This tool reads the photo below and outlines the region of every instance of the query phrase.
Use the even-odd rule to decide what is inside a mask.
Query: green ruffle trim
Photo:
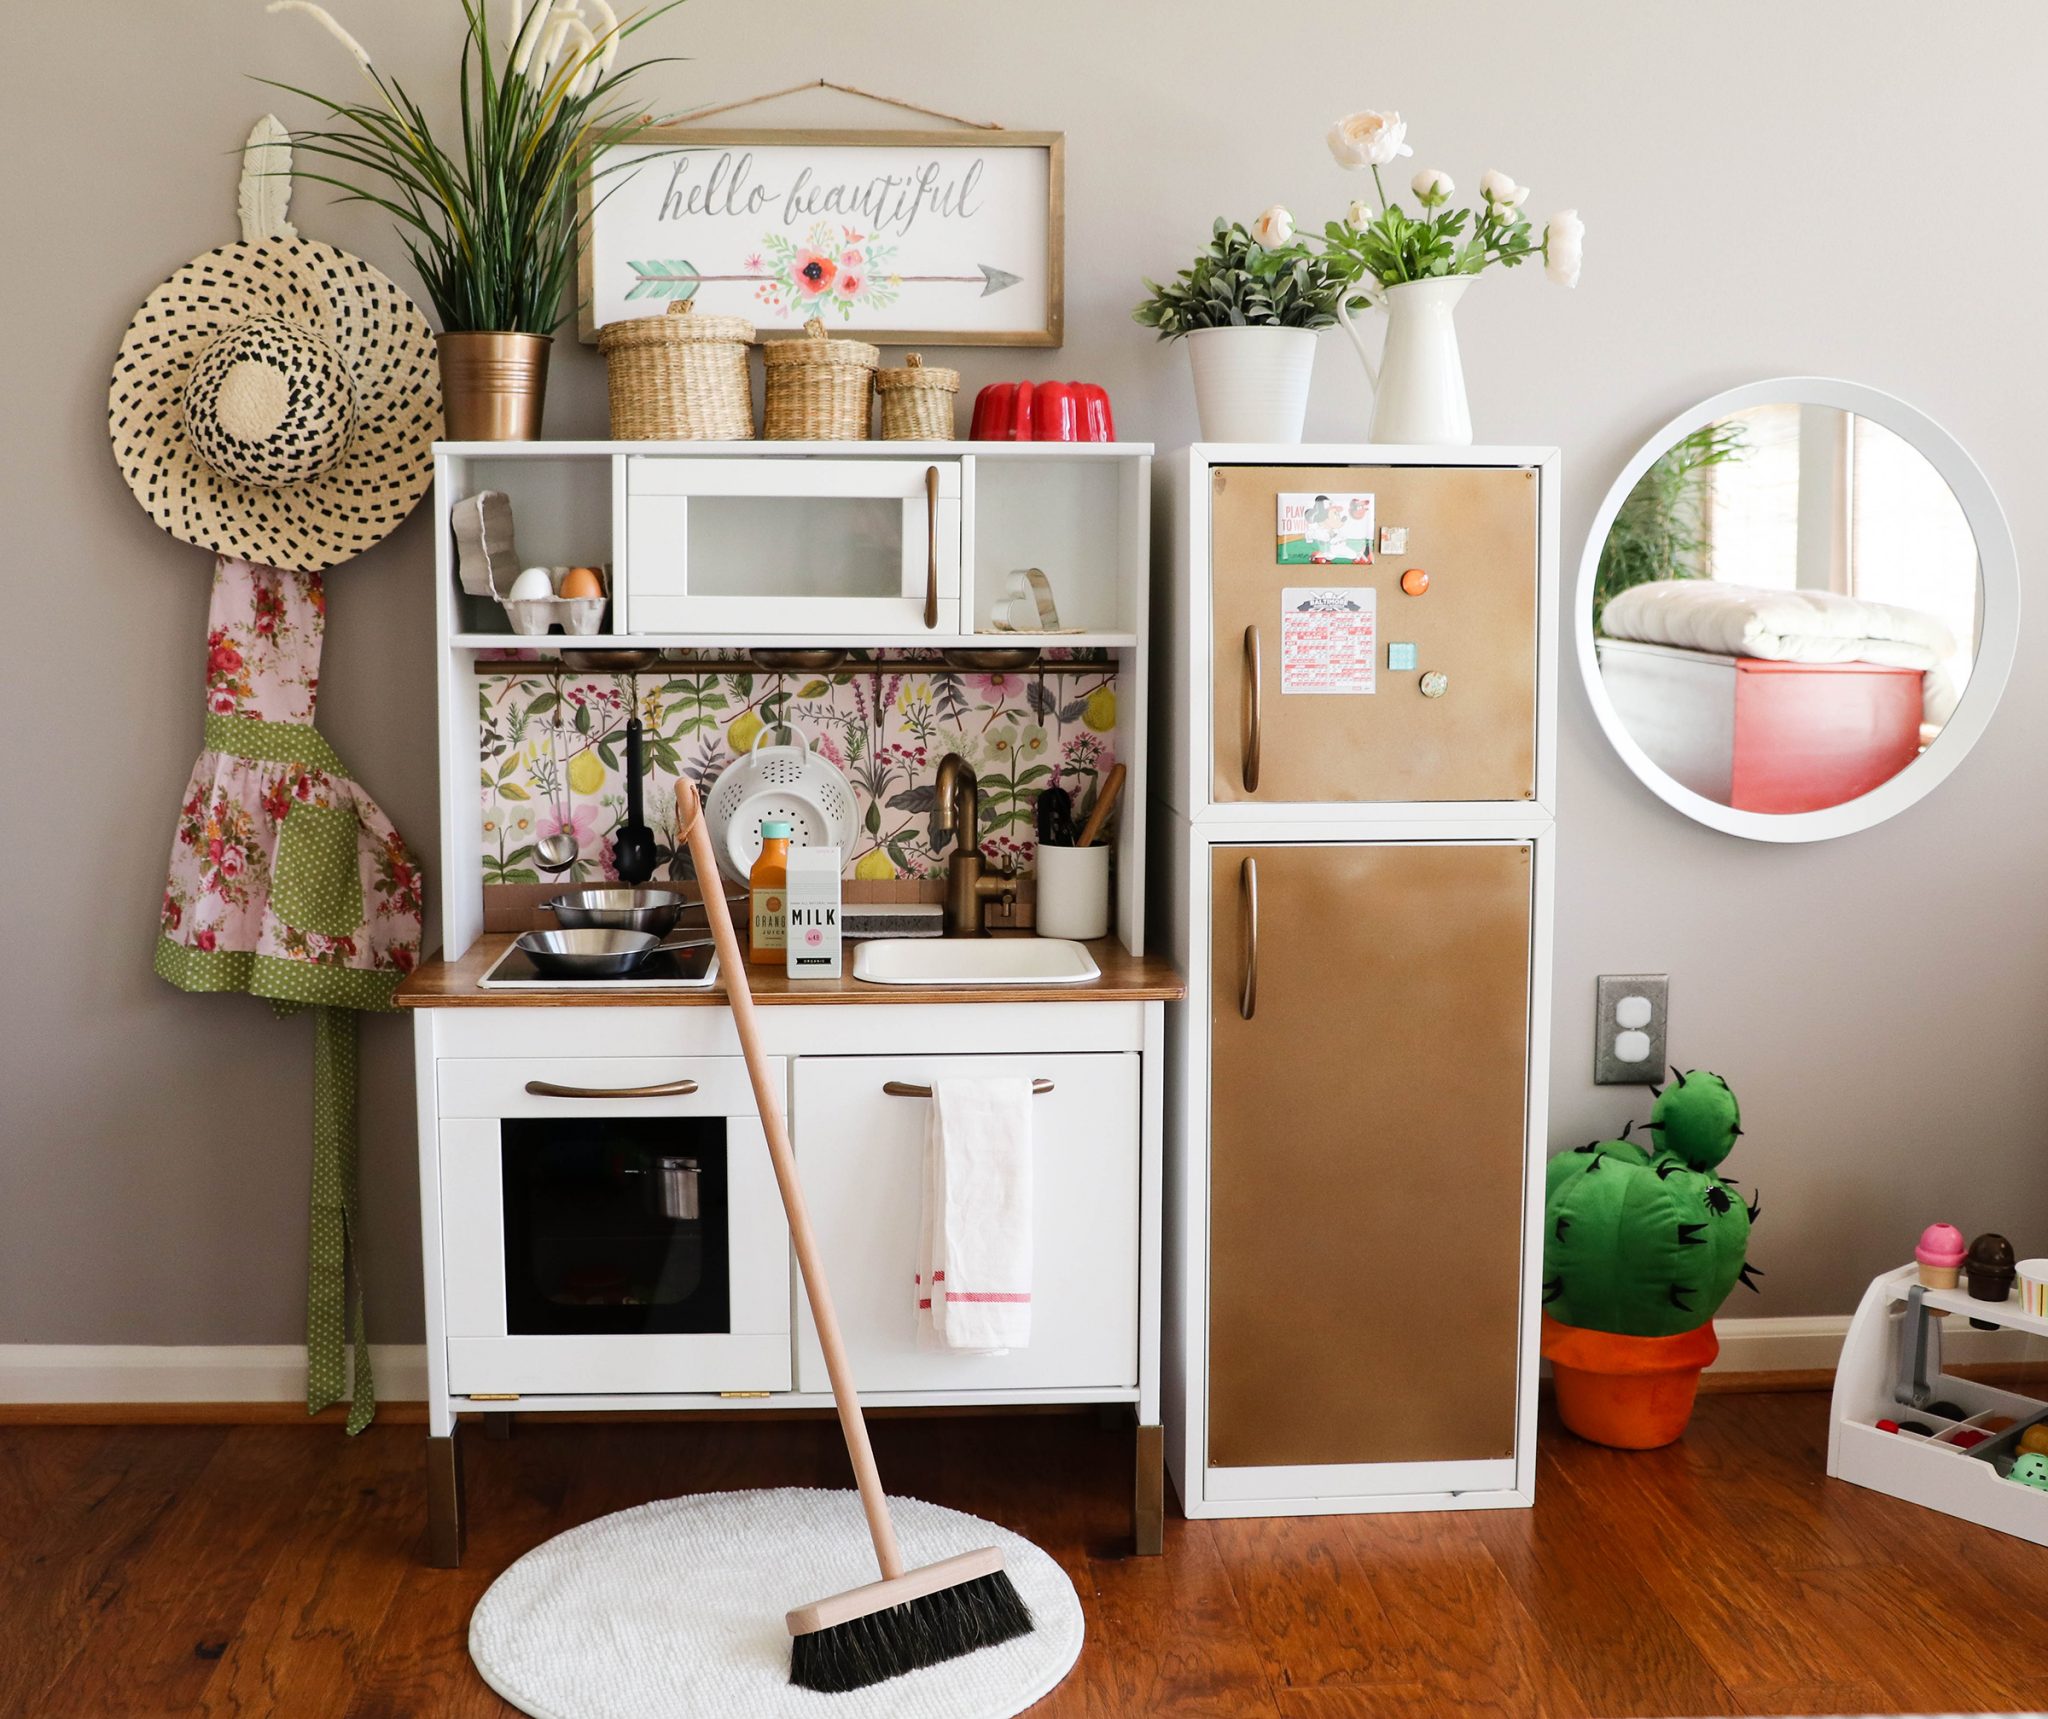
[[[394,971],[358,969],[305,962],[246,951],[202,951],[160,935],[153,962],[158,976],[189,992],[246,992],[292,1008],[306,1005],[377,1011],[394,1010],[396,991],[404,976]]]
[[[346,766],[323,736],[311,725],[273,722],[232,714],[209,713],[205,718],[204,743],[208,749],[251,760],[303,765],[330,775],[348,776]]]

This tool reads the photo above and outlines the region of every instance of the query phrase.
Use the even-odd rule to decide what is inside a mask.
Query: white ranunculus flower
[[[1252,236],[1262,246],[1268,249],[1276,249],[1288,243],[1295,231],[1294,217],[1283,205],[1274,204],[1261,213],[1252,226]]]
[[[1482,196],[1502,215],[1511,217],[1530,194],[1528,187],[1517,185],[1512,177],[1495,170],[1488,170],[1482,177],[1481,186]]]
[[[1418,171],[1412,182],[1412,191],[1426,207],[1434,207],[1447,201],[1457,188],[1449,173],[1439,169],[1429,168]]]
[[[1352,169],[1390,164],[1400,157],[1413,154],[1412,148],[1405,143],[1406,126],[1399,113],[1362,110],[1339,119],[1331,127],[1326,137],[1332,154],[1340,166]]]
[[[1575,210],[1567,209],[1552,217],[1545,228],[1543,244],[1546,275],[1553,281],[1568,287],[1575,287],[1579,281],[1582,263],[1584,224]]]
[[[1345,218],[1348,225],[1356,230],[1363,230],[1377,218],[1378,212],[1363,200],[1353,200],[1348,207]]]

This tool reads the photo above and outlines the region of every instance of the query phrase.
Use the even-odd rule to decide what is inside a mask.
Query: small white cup
[[[1039,845],[1036,857],[1035,931],[1040,936],[1086,941],[1108,935],[1109,926],[1110,846],[1100,844],[1086,848]]]
[[[2048,1317],[2048,1258],[2034,1258],[2016,1262],[2016,1283],[2023,1312],[2037,1318]]]

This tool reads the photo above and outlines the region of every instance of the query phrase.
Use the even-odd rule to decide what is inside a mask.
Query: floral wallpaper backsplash
[[[951,843],[934,843],[930,826],[937,766],[948,752],[961,752],[975,765],[980,789],[980,846],[989,859],[1011,857],[1028,874],[1035,854],[1035,800],[1045,787],[1063,786],[1073,799],[1077,822],[1092,806],[1098,782],[1116,762],[1118,692],[1114,665],[988,673],[957,672],[910,663],[806,675],[735,668],[674,676],[657,669],[637,676],[533,673],[526,663],[481,679],[483,880],[487,885],[548,882],[534,863],[534,843],[567,825],[577,837],[580,856],[565,881],[612,879],[611,834],[625,818],[624,735],[635,697],[644,728],[649,779],[643,787],[644,814],[663,850],[657,876],[665,876],[674,834],[674,782],[684,774],[707,795],[721,772],[772,723],[796,721],[853,786],[859,829],[844,872],[861,881],[939,878]]]

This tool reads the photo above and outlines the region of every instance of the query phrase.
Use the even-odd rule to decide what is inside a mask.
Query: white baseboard
[[[299,1345],[153,1346],[0,1344],[0,1404],[143,1403],[243,1403],[303,1401],[306,1391],[306,1350]],[[379,1399],[386,1401],[419,1401],[428,1393],[425,1345],[371,1345]]]
[[[305,1349],[293,1345],[158,1346],[0,1344],[0,1404],[139,1403],[243,1403],[300,1401],[305,1395]],[[1721,1350],[1711,1372],[1735,1373],[1832,1370],[1851,1321],[1844,1315],[1767,1317],[1716,1321]],[[390,1402],[423,1400],[428,1395],[425,1345],[372,1345],[379,1398]],[[1961,1318],[1951,1318],[1944,1332],[1944,1360],[1963,1365],[2027,1358],[2026,1333],[2015,1331],[1972,1332]]]
[[[1716,1320],[1715,1327],[1720,1343],[1720,1355],[1709,1371],[1735,1373],[1832,1370],[1836,1365],[1851,1321],[1848,1315],[1832,1316],[1793,1316]],[[1942,1334],[1944,1363],[1951,1365],[1969,1365],[2029,1359],[2028,1334],[2017,1330],[1973,1331],[1962,1318],[1949,1318]]]

